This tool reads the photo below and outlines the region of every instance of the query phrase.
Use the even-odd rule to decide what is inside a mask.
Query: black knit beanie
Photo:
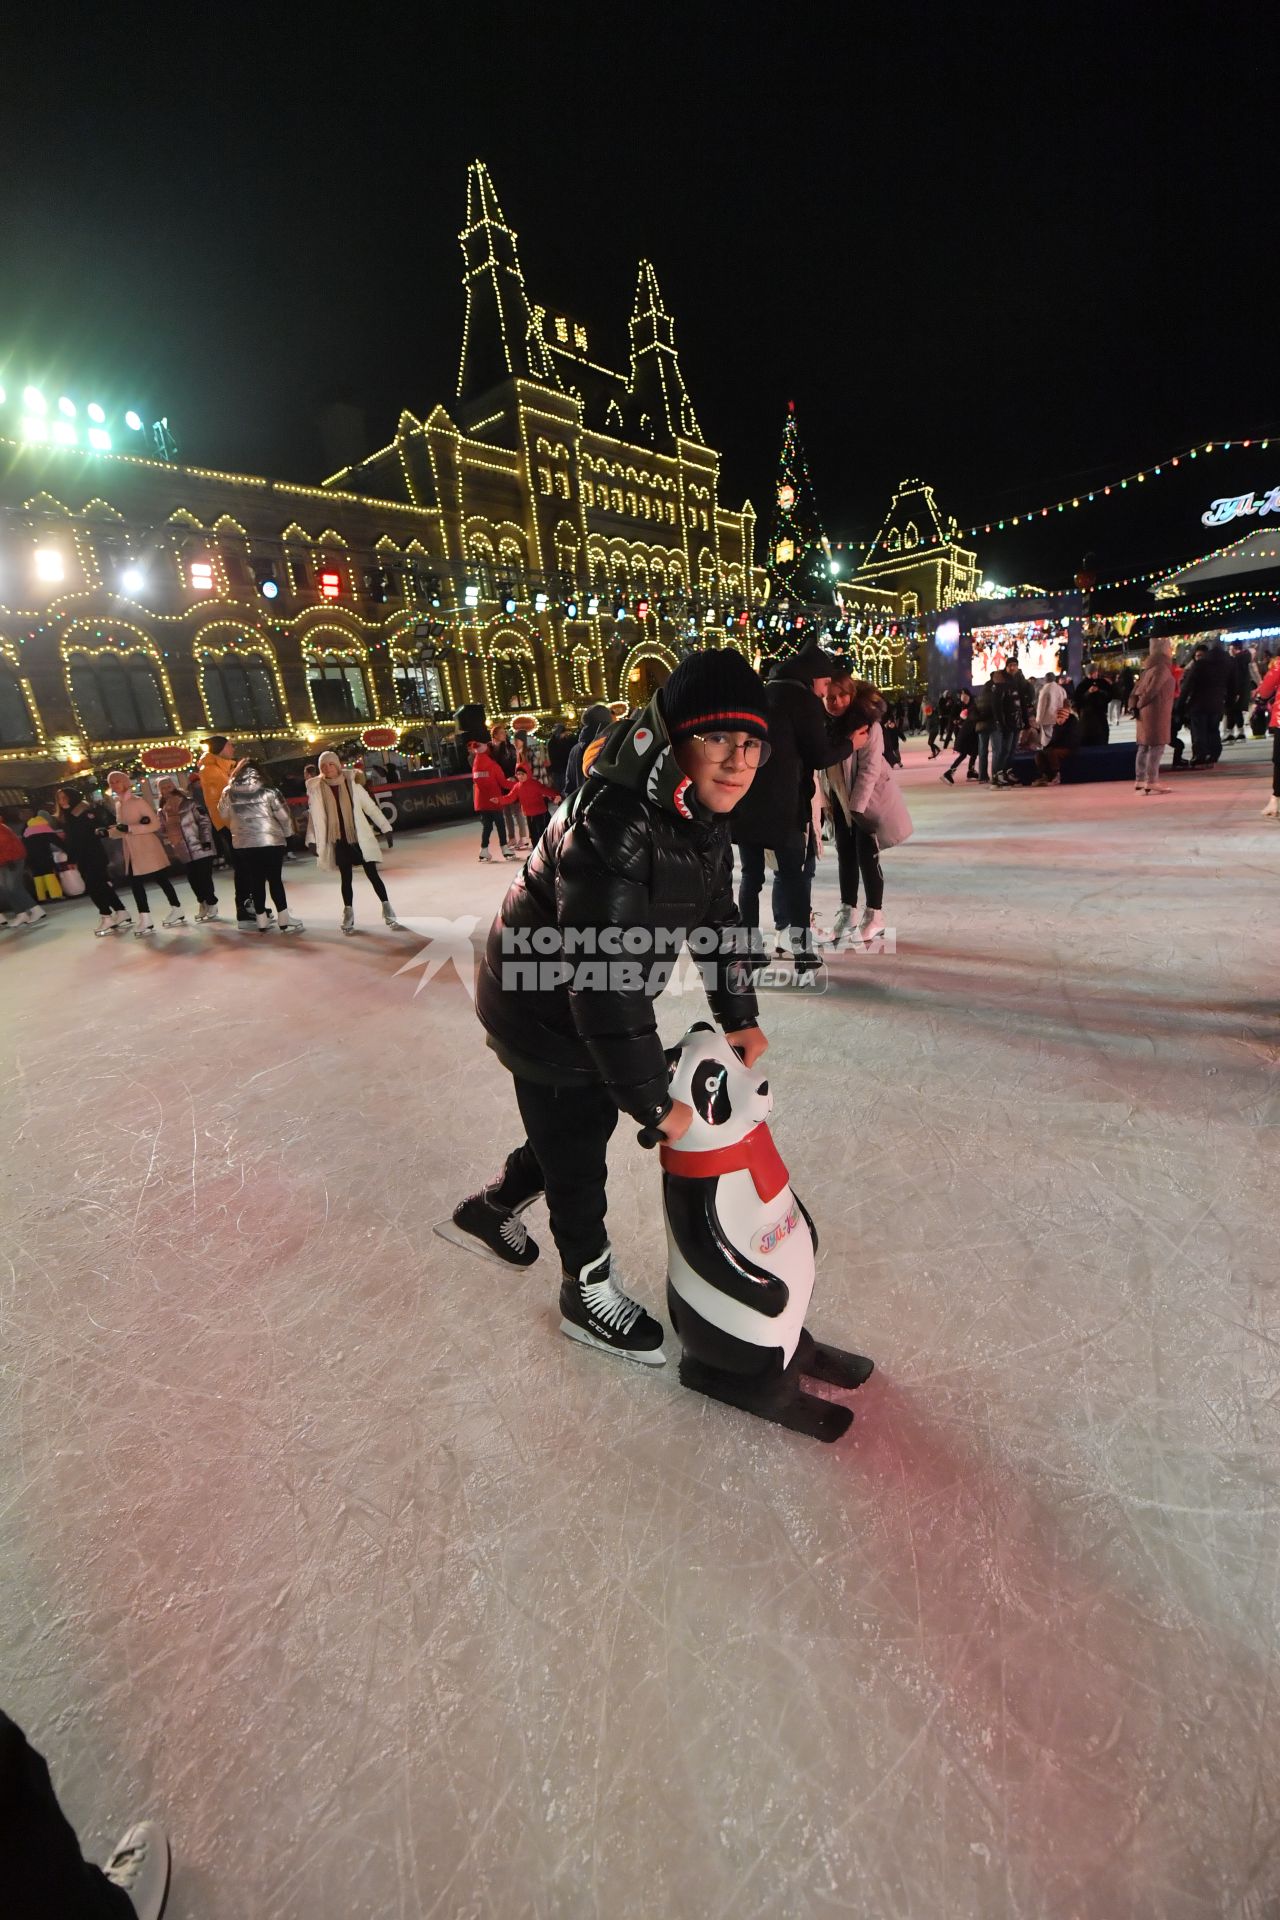
[[[830,678],[839,671],[839,664],[835,658],[823,650],[816,641],[812,641],[781,663],[784,676],[791,679],[812,681],[819,678]]]
[[[768,737],[768,713],[764,685],[742,654],[732,647],[695,651],[679,663],[661,690],[661,710],[672,742],[706,730],[741,731],[762,739]]]

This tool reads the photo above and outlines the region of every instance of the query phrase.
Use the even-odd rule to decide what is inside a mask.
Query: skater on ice
[[[685,940],[700,953],[715,1021],[749,1069],[766,1049],[742,952],[726,820],[768,756],[768,709],[762,682],[740,653],[726,649],[697,653],[684,660],[646,708],[613,728],[582,786],[556,814],[511,886],[490,934],[477,988],[477,1010],[493,1050],[510,1073],[525,1134],[496,1179],[460,1203],[440,1233],[514,1268],[528,1268],[539,1255],[520,1216],[544,1191],[561,1268],[561,1328],[570,1338],[645,1364],[663,1363],[663,1326],[623,1288],[606,1228],[606,1149],[621,1111],[670,1145],[694,1122],[692,1106],[671,1094],[666,1054],[656,1029],[655,1001]],[[581,951],[596,944],[602,958]]]

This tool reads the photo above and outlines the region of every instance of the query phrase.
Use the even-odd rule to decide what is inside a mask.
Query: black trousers
[[[865,893],[866,907],[877,911],[883,906],[884,883],[875,836],[858,827],[851,826],[838,804],[832,812],[838,863],[841,903],[852,906],[858,903],[860,877]]]
[[[1222,748],[1219,715],[1192,710],[1188,715],[1192,740],[1192,756],[1194,761],[1213,765],[1221,758]]]
[[[81,869],[87,893],[100,915],[104,916],[124,911],[123,903],[111,884],[105,866],[97,872],[87,872]]]
[[[214,861],[213,854],[189,860],[186,866],[186,879],[196,900],[203,905],[217,906],[217,896],[212,877]]]
[[[550,816],[548,812],[526,816],[526,823],[528,827],[531,845],[536,846],[549,821]]]
[[[148,899],[145,882],[150,881],[158,885],[164,897],[172,907],[180,905],[177,893],[166,874],[149,874],[144,876],[130,876],[130,885],[136,907],[139,913],[148,913]]]
[[[367,862],[349,841],[336,841],[334,847],[335,860],[340,875],[341,895],[344,906],[351,906],[353,901],[352,875],[354,867],[358,866],[362,868],[379,900],[385,903],[388,898],[385,886],[381,879],[377,861]]]
[[[806,878],[805,868],[808,849],[808,837],[805,829],[798,829],[773,848],[781,890],[777,903],[786,909],[785,925],[798,930],[807,948],[810,936],[811,902],[811,876]],[[739,896],[740,915],[744,927],[759,928],[759,900],[765,877],[765,848],[742,842],[739,847],[742,872]]]
[[[489,811],[482,814],[482,824],[481,847],[482,851],[489,847],[491,837],[496,827],[497,835],[500,847],[505,848],[507,843],[506,826],[504,816],[500,811]]]
[[[527,1135],[523,1144],[509,1155],[496,1198],[501,1205],[515,1206],[541,1192],[546,1194],[552,1235],[565,1272],[576,1274],[603,1251],[607,1243],[606,1214],[607,1146],[619,1120],[619,1110],[602,1083],[582,1088],[557,1088],[514,1077],[515,1095]]]
[[[282,878],[284,848],[279,846],[262,846],[237,849],[235,854],[237,894],[243,886],[250,903],[250,910],[255,916],[266,912],[266,899],[268,887],[277,912],[287,910],[287,898]]]
[[[214,826],[213,831],[218,852],[232,869],[237,917],[241,919],[252,918],[253,910],[249,894],[242,888],[240,867],[229,828]]]
[[[45,1760],[31,1747],[16,1724],[0,1711],[0,1855],[4,1859],[5,1911],[17,1916],[56,1916],[58,1920],[137,1920],[133,1904],[123,1889],[113,1886],[99,1868],[84,1861],[76,1835],[59,1806]]]

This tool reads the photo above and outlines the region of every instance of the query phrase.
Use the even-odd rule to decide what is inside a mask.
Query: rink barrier
[[[391,784],[370,784],[368,790],[377,801],[390,829],[397,831],[443,821],[470,818],[473,813],[473,780],[470,772],[460,775],[431,777]],[[299,814],[298,831],[304,838],[309,807],[307,796],[289,797],[286,803]]]

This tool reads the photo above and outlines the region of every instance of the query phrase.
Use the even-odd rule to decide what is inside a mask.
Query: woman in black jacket
[[[688,1130],[692,1110],[669,1096],[667,1063],[653,1008],[687,938],[702,966],[714,1017],[750,1067],[764,1050],[749,973],[737,944],[727,817],[768,755],[764,688],[741,654],[725,649],[695,654],[684,660],[649,706],[611,736],[573,800],[558,810],[507,895],[489,937],[477,984],[476,1007],[491,1047],[512,1076],[527,1139],[508,1156],[500,1177],[462,1202],[437,1230],[447,1239],[522,1269],[538,1257],[519,1215],[545,1190],[552,1232],[562,1264],[561,1327],[568,1336],[646,1364],[662,1363],[662,1327],[619,1287],[606,1230],[606,1148],[621,1110],[671,1142]]]
[[[130,917],[110,881],[105,822],[93,810],[77,786],[62,786],[56,792],[59,829],[63,836],[70,861],[77,867],[84,881],[86,891],[101,916],[94,935],[101,937],[131,925]]]

